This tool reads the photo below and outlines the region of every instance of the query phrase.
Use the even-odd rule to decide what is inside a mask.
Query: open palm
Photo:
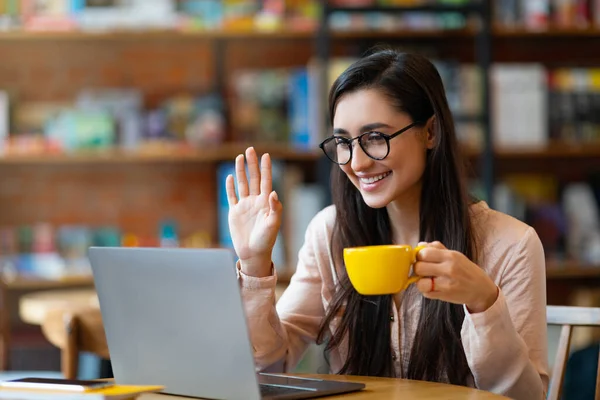
[[[244,267],[245,263],[251,271],[243,271],[258,276],[267,275],[270,267],[271,255],[281,223],[281,216],[282,206],[278,199],[277,195],[272,189],[272,180],[271,161],[268,154],[263,155],[259,166],[257,154],[253,148],[248,148],[245,153],[248,166],[249,180],[246,175],[244,156],[240,154],[235,161],[235,171],[237,179],[238,196],[235,191],[234,176],[228,175],[226,182],[226,189],[229,206],[229,212],[228,221],[234,248]]]

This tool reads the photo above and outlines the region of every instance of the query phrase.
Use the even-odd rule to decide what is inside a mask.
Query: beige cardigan
[[[478,265],[483,268],[500,289],[497,301],[486,312],[471,314],[465,309],[465,317],[461,332],[462,341],[472,376],[471,386],[518,399],[544,399],[548,386],[545,265],[543,247],[534,229],[512,217],[490,209],[483,201],[470,207],[478,244]],[[275,371],[292,370],[304,353],[308,344],[315,341],[319,327],[334,293],[336,282],[335,267],[330,255],[330,239],[335,220],[335,206],[329,206],[315,216],[308,227],[296,271],[289,286],[275,306],[276,275],[258,279],[245,275],[237,268],[257,369]],[[399,312],[394,306],[391,320],[392,348],[397,377],[407,367],[411,344],[417,325],[422,297],[413,285],[404,293]],[[339,371],[348,351],[342,346],[330,355],[332,372]],[[332,331],[339,322],[339,318],[331,326]]]

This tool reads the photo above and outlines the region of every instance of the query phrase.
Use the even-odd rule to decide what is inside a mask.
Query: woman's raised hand
[[[249,276],[263,277],[271,274],[271,255],[281,223],[282,215],[282,205],[278,198],[277,193],[272,190],[272,170],[270,157],[267,153],[263,155],[259,166],[258,157],[253,147],[246,149],[246,158],[241,154],[235,158],[235,170],[239,199],[235,191],[234,177],[230,174],[226,179],[226,189],[229,206],[228,222],[234,248],[240,260],[242,271]],[[247,161],[248,166],[249,180],[246,175],[245,160]]]

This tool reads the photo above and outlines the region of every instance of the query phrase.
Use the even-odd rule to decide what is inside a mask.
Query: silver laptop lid
[[[192,249],[118,248],[101,247],[88,249],[115,379],[118,384],[157,384],[166,386],[165,393],[210,398],[255,400],[260,398],[249,337],[236,274],[233,253],[224,249]]]

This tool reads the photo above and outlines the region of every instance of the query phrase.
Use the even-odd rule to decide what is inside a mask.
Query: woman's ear
[[[432,149],[435,147],[436,143],[436,131],[435,126],[437,122],[436,121],[436,117],[434,114],[433,116],[429,118],[425,126],[426,134],[426,145],[428,149]]]

